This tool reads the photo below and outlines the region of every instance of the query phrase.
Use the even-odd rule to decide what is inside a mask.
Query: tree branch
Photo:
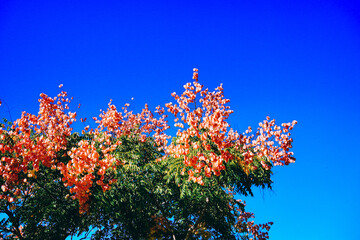
[[[81,240],[85,240],[91,232],[93,229],[94,228],[90,229],[89,229],[85,235],[85,236],[80,239]]]
[[[171,225],[170,221],[168,220],[165,214],[165,212],[163,208],[156,197],[154,193],[153,195],[154,190],[154,186],[152,185],[151,185],[153,189],[153,191],[149,194],[152,195],[152,198],[155,199],[155,204],[156,206],[160,211],[164,217],[164,218],[166,222],[166,226],[171,233],[172,235],[172,239],[175,240],[176,240],[175,232],[172,226]]]
[[[191,233],[193,233],[196,228],[197,230],[197,225],[200,224],[203,217],[204,216],[206,207],[209,204],[206,204],[206,205],[202,210],[199,217],[194,224],[194,225],[191,226],[188,230],[187,234],[185,238],[185,240],[187,240],[191,237]],[[206,197],[206,203],[210,202],[209,201],[208,197],[207,199]]]
[[[165,212],[161,205],[159,204],[157,199],[154,196],[155,200],[155,204],[157,208],[158,206],[158,208],[164,217],[164,218],[166,222],[166,226],[170,231],[172,235],[172,239],[175,240],[176,240],[175,234],[174,230],[170,224],[170,223],[165,214],[164,214]]]
[[[191,226],[188,230],[187,234],[185,238],[185,240],[188,240],[191,236],[191,235],[193,232],[197,227],[197,226],[201,221],[203,217],[204,213],[204,209],[203,209],[200,216],[199,217],[194,224],[194,225]]]
[[[7,206],[6,208],[5,206],[4,211],[8,216],[10,219],[10,220],[12,223],[14,229],[15,230],[10,232],[12,232],[18,236],[20,240],[24,240],[23,236],[22,236],[20,231],[19,228],[19,224],[17,220],[14,216],[12,212],[7,209]]]

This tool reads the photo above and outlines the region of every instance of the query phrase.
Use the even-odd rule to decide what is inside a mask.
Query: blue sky
[[[270,233],[270,239],[281,240],[296,239],[360,239],[358,228],[360,209],[358,204],[360,177],[358,170],[360,166],[359,147],[360,89],[360,3],[355,1],[315,0],[298,3],[294,1],[82,1],[35,1],[1,0],[0,6],[0,99],[5,103],[0,108],[0,117],[9,118],[8,105],[13,119],[20,117],[22,111],[37,113],[39,93],[44,92],[51,96],[57,95],[59,84],[64,84],[64,88],[74,99],[74,108],[79,102],[83,105],[78,111],[80,117],[98,116],[100,109],[105,109],[110,98],[119,107],[130,101],[134,110],[139,110],[147,102],[151,108],[172,101],[170,92],[182,92],[182,85],[191,80],[193,67],[199,68],[199,81],[211,90],[223,82],[226,97],[231,99],[230,105],[235,112],[230,119],[232,127],[242,132],[250,125],[254,128],[268,115],[280,122],[299,121],[293,132],[296,163],[286,167],[275,168],[273,191],[255,191],[255,198],[247,198],[248,210],[255,212],[257,222],[275,221]]]

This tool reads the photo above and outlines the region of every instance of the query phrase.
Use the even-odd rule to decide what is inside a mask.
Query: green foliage
[[[244,195],[252,194],[251,186],[271,187],[270,172],[261,168],[246,174],[239,164],[232,162],[227,163],[226,170],[219,177],[205,178],[203,186],[188,180],[187,173],[181,174],[182,169],[186,167],[181,159],[170,158],[166,161],[155,161],[163,154],[157,150],[153,141],[141,142],[134,138],[123,136],[121,145],[116,148],[115,156],[124,163],[114,171],[108,171],[106,176],[117,180],[111,187],[109,191],[104,192],[100,186],[95,185],[91,188],[90,209],[86,214],[80,215],[78,203],[69,198],[69,187],[64,187],[59,171],[50,169],[42,166],[36,178],[29,178],[27,186],[31,186],[31,194],[13,203],[1,200],[1,212],[8,215],[0,223],[4,237],[12,234],[12,230],[22,226],[23,236],[27,239],[64,239],[93,229],[92,239],[236,239],[234,226],[238,216],[228,203],[236,204],[233,195],[227,193],[225,189],[232,188]],[[82,136],[76,133],[68,138],[68,149],[74,148],[80,140],[91,138],[91,134]],[[64,149],[58,153],[58,160],[66,164],[69,160],[68,156],[63,157]],[[238,204],[241,208],[245,206]]]

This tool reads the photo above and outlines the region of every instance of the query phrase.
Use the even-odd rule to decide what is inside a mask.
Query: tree
[[[0,221],[0,228],[3,239],[63,239],[83,233],[89,238],[98,239],[267,239],[271,223],[255,224],[250,220],[255,214],[245,211],[245,203],[234,195],[253,195],[252,186],[271,188],[272,166],[287,165],[295,161],[291,148],[292,139],[289,132],[297,122],[276,125],[269,117],[260,124],[256,134],[252,136],[250,126],[243,135],[230,128],[227,120],[232,111],[227,104],[229,100],[224,98],[222,85],[211,92],[198,83],[198,71],[194,68],[193,83],[184,84],[185,91],[180,95],[173,93],[176,103],[165,104],[166,109],[175,117],[175,127],[179,128],[175,137],[167,136],[166,131],[169,127],[164,108],[158,106],[153,114],[146,105],[140,113],[134,114],[126,103],[121,113],[110,100],[107,111],[102,111],[99,117],[94,119],[98,127],[91,129],[88,125],[81,133],[73,133],[71,125],[76,119],[76,112],[65,113],[71,101],[63,90],[54,99],[41,93],[39,115],[25,113],[13,123],[4,122],[0,131],[0,152],[1,156],[0,173],[0,210],[5,217]]]

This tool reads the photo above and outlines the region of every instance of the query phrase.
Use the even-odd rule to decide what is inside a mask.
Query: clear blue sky
[[[119,107],[130,101],[134,109],[139,109],[147,102],[151,107],[171,101],[171,91],[181,92],[183,84],[191,80],[193,66],[199,68],[199,81],[211,89],[223,82],[226,96],[231,99],[230,105],[235,112],[230,119],[231,126],[243,133],[249,124],[254,127],[268,115],[280,122],[288,122],[296,119],[299,123],[294,130],[294,150],[297,162],[287,167],[279,167],[275,170],[273,191],[255,191],[255,198],[247,199],[248,209],[256,213],[256,222],[275,221],[270,233],[270,239],[278,240],[329,239],[360,240],[358,227],[360,211],[359,203],[360,165],[359,149],[360,121],[360,9],[359,1],[333,0],[289,1],[99,1],[37,1],[0,0],[0,99],[8,105],[13,119],[20,117],[22,111],[37,113],[39,93],[44,92],[52,96],[58,92],[57,86],[62,83],[74,100],[74,106],[81,102],[82,107],[78,112],[81,117],[97,116],[100,108],[105,109],[110,98]],[[10,117],[4,104],[0,109],[0,117]]]

